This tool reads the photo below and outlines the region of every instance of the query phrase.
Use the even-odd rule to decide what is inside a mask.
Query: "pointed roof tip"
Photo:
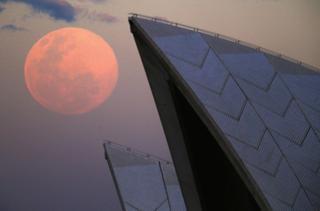
[[[128,146],[121,144],[108,140],[104,140],[103,143],[104,152],[105,152],[107,156],[109,148],[110,149],[113,149],[127,153],[129,153],[137,156],[142,157],[145,159],[152,160],[156,162],[166,163],[167,164],[172,165],[172,162],[168,160],[152,154],[132,148]]]
[[[159,16],[151,16],[130,12],[132,13],[128,13],[128,19],[131,20],[139,20],[151,21],[155,23],[163,24],[169,26],[180,29],[185,30],[190,33],[191,31],[196,32],[198,32],[202,34],[207,35],[237,44],[253,49],[259,52],[265,53],[270,55],[287,61],[301,66],[305,68],[313,71],[320,72],[320,68],[297,59],[288,56],[283,54],[251,43],[234,38],[229,36],[214,32],[202,29],[184,24],[172,21],[165,17]]]

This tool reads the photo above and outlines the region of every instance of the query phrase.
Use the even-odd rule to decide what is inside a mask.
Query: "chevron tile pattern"
[[[191,81],[189,84],[197,95],[208,107],[212,107],[229,116],[232,118],[238,119],[240,116],[245,105],[245,98],[242,94],[240,90],[236,89],[236,84],[233,79],[229,78],[226,81],[224,88],[220,94],[217,94],[209,90],[204,88],[201,84],[195,83]]]
[[[218,111],[207,107],[210,113],[214,118],[216,122],[221,128],[225,134],[233,137],[238,140],[242,142],[250,145],[256,148],[260,145],[266,131],[266,128],[261,120],[258,116],[254,111],[253,107],[247,102],[246,105],[241,115],[239,120],[234,119],[229,117]],[[248,122],[254,123],[251,126]]]
[[[224,134],[225,140],[233,149],[253,181],[264,194],[267,201],[273,210],[320,210],[320,74],[299,65],[220,38],[182,29],[167,24],[137,19],[147,34],[174,68],[174,73],[178,75],[182,84],[187,87],[192,95],[214,122]],[[161,28],[161,32],[155,33],[155,28]],[[164,35],[167,29],[168,34]]]
[[[298,144],[302,144],[304,140],[310,127],[303,114],[299,107],[295,101],[291,101],[287,111],[284,116],[280,116],[265,108],[253,103],[255,108],[257,112],[261,117],[265,123],[271,130],[276,131],[280,134],[286,137],[291,141]]]
[[[209,50],[203,63],[201,67],[196,67],[175,57],[169,56],[170,61],[176,66],[182,67],[178,70],[182,77],[185,79],[204,86],[217,94],[221,93],[226,81],[229,74],[216,56],[213,51]]]
[[[274,77],[275,72],[274,72],[272,67],[269,63],[266,57],[261,53],[252,53],[246,54],[248,53],[228,54],[220,54],[221,58],[226,67],[229,69],[232,74],[257,86],[265,90],[269,86],[272,81]]]
[[[299,211],[314,210],[314,208],[309,202],[309,200],[305,193],[304,193],[302,189],[299,189],[298,195],[296,197],[295,203],[291,205],[279,200],[268,194],[266,194],[266,196],[269,202],[273,208],[274,210],[285,211],[290,211],[294,210],[295,211]]]
[[[277,77],[275,73],[275,77],[274,79],[270,84],[270,86],[266,89],[261,89],[246,81],[241,79],[237,79],[237,81],[239,85],[247,95],[249,99],[253,102],[258,104],[279,115],[284,115],[284,114],[288,108],[291,101],[292,97],[287,89],[283,84],[278,76]]]
[[[272,176],[276,175],[281,162],[283,158],[280,151],[275,143],[273,142],[271,134],[267,131],[263,135],[260,145],[257,147],[253,147],[245,143],[239,141],[230,136],[228,138],[233,146],[236,150],[241,156],[244,161],[252,166],[259,169]]]
[[[295,201],[298,194],[300,190],[301,186],[298,181],[294,174],[291,170],[287,162],[284,159],[280,164],[279,168],[275,175],[273,176],[266,174],[262,171],[249,165],[246,165],[258,183],[265,192],[278,199],[281,199],[278,201],[283,201],[284,203],[292,205]]]
[[[317,110],[312,108],[312,107],[302,102],[298,101],[298,102],[304,113],[306,117],[309,121],[310,123],[316,131],[317,132],[319,133],[320,129],[320,111]]]

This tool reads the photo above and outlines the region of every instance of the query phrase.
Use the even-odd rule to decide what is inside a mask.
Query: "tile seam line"
[[[287,83],[283,78],[282,74],[279,74],[279,78],[282,82],[292,97],[292,101],[291,104],[294,100],[296,104],[303,116],[305,121],[307,122],[309,127],[307,132],[309,132],[310,128],[312,128],[315,132],[316,128],[313,127],[313,125],[309,120],[309,119],[301,105],[300,106],[299,100],[293,93],[291,89],[289,87]],[[307,136],[303,137],[306,138],[306,137]],[[319,137],[318,138],[319,140]],[[304,143],[304,140],[303,141]]]

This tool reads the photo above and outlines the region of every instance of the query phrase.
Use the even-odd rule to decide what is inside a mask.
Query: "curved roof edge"
[[[104,150],[105,149],[108,147],[110,147],[126,153],[143,158],[143,159],[155,162],[158,162],[169,165],[173,165],[174,164],[170,161],[159,157],[155,155],[150,154],[143,151],[126,146],[118,143],[107,140],[103,141]]]
[[[129,13],[129,18],[132,17],[136,17],[161,23],[162,23],[178,27],[178,28],[182,28],[191,30],[216,37],[225,40],[240,44],[257,50],[258,51],[269,54],[276,57],[280,58],[299,65],[308,69],[310,69],[317,72],[320,72],[320,68],[314,66],[301,61],[285,55],[265,48],[257,45],[228,36],[214,32],[194,27],[164,19],[165,18],[159,17],[154,17],[140,14],[136,13]]]

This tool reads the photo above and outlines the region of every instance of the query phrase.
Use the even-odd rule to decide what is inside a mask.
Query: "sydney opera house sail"
[[[106,142],[104,145],[105,154],[117,191],[123,211],[186,211],[185,205],[179,184],[176,175],[175,170],[172,163],[148,154],[143,153],[121,145],[110,142]]]
[[[210,210],[251,210],[320,210],[320,75],[315,68],[251,45],[216,34],[158,19],[133,14],[129,19],[131,30],[135,39],[156,104],[172,157],[187,210],[195,211]]]

